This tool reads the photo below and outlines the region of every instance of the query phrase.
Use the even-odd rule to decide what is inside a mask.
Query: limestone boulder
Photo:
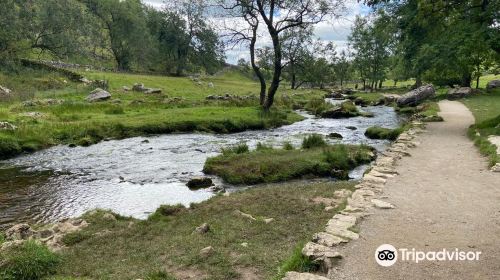
[[[100,88],[97,88],[94,90],[87,96],[86,100],[89,102],[96,102],[105,101],[111,98],[111,94],[108,92]]]
[[[493,80],[489,82],[488,82],[487,86],[487,90],[495,89],[496,88],[500,88],[500,80]]]
[[[397,105],[400,106],[415,106],[419,104],[425,100],[434,96],[435,96],[435,90],[433,86],[431,85],[424,85],[401,96],[397,99]]]
[[[459,87],[461,88],[456,88],[450,89],[447,93],[447,98],[451,100],[458,99],[462,98],[467,97],[473,94],[473,92],[472,88],[468,87]]]

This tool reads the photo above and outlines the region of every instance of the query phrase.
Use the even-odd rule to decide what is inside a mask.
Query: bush
[[[327,145],[327,144],[321,135],[317,134],[313,134],[309,136],[305,137],[302,143],[302,148],[304,149],[308,149],[316,147],[322,147]]]
[[[324,153],[325,155],[326,161],[332,165],[335,169],[346,170],[350,168],[350,159],[348,150],[346,146],[340,145],[330,149],[326,149]]]
[[[334,106],[331,104],[326,102],[324,99],[316,98],[317,99],[312,99],[305,105],[305,109],[315,115],[321,115],[323,112],[333,108]]]
[[[8,137],[4,137],[0,136],[0,159],[5,159],[19,154],[23,151],[22,150],[17,140]]]
[[[176,280],[176,278],[170,275],[165,272],[161,271],[159,271],[150,273],[146,276],[145,280]]]
[[[283,149],[286,150],[294,150],[294,146],[289,142],[285,142],[283,145]]]
[[[19,247],[14,248],[3,251],[0,255],[0,279],[31,280],[41,279],[46,276],[54,273],[57,265],[59,264],[60,260],[59,256],[51,252],[48,248],[33,241],[28,241]]]

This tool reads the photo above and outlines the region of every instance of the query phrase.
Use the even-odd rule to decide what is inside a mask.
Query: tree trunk
[[[421,86],[422,86],[422,81],[420,76],[419,75],[416,79],[415,86],[417,88]]]
[[[292,90],[296,89],[296,76],[293,63],[291,63],[291,88]]]
[[[479,89],[479,84],[480,78],[479,74],[476,79],[476,89]]]
[[[470,73],[465,73],[467,74],[463,74],[461,82],[461,86],[464,87],[470,87],[472,81],[472,77]]]
[[[281,62],[282,58],[281,45],[279,40],[279,35],[274,28],[268,25],[269,32],[271,36],[273,42],[274,54],[274,69],[272,81],[270,86],[268,90],[267,97],[264,107],[265,110],[269,110],[272,105],[273,105],[274,101],[274,97],[279,87],[280,83],[280,79],[282,70],[282,66]]]
[[[253,32],[252,37],[250,44],[250,48],[251,64],[254,71],[259,80],[260,84],[260,106],[264,105],[266,96],[266,82],[264,77],[260,69],[257,65],[255,61],[255,47],[257,36],[257,31],[258,25],[257,25],[252,28]]]
[[[383,82],[381,79],[379,82],[379,87],[377,88],[382,89]]]
[[[366,88],[366,80],[365,79],[361,80],[363,81],[363,89],[365,92]]]

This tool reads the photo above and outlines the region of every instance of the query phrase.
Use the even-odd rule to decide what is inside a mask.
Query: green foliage
[[[92,235],[85,231],[78,231],[74,232],[68,233],[63,236],[62,242],[67,246],[71,246],[81,242],[92,237]]]
[[[163,217],[167,217],[179,214],[186,210],[185,206],[181,204],[178,204],[174,205],[162,205],[152,214],[148,217],[148,220],[157,220]]]
[[[492,166],[499,162],[500,162],[500,157],[497,153],[497,147],[489,141],[487,137],[490,135],[500,135],[500,114],[496,118],[489,119],[471,126],[468,131],[468,136],[473,140],[475,144],[479,149],[482,154],[489,157],[489,165]]]
[[[327,145],[326,141],[324,140],[323,136],[322,136],[318,134],[313,134],[304,138],[302,143],[302,147],[303,149],[307,149],[319,147],[323,147]]]
[[[145,279],[146,280],[176,280],[176,278],[167,273],[163,271],[158,271],[156,272],[152,272],[147,275]]]
[[[289,142],[285,142],[284,144],[283,142],[283,149],[286,150],[294,150],[294,146]]]
[[[272,150],[273,148],[272,146],[264,144],[265,143],[259,142],[258,141],[256,148],[257,151],[261,151]]]
[[[301,243],[295,247],[291,255],[286,259],[282,263],[279,268],[278,274],[271,279],[276,280],[280,280],[284,277],[286,273],[290,271],[303,272],[315,272],[320,268],[318,263],[313,262],[312,260],[302,254],[302,249],[305,244]]]
[[[33,241],[27,241],[21,246],[2,251],[0,254],[0,279],[11,280],[35,280],[40,279],[55,272],[56,267],[60,262],[60,257],[48,250],[48,248]]]
[[[364,146],[330,145],[324,145],[312,147],[305,150],[292,150],[278,149],[259,151],[252,151],[247,153],[239,154],[230,153],[221,155],[207,159],[204,166],[204,172],[208,174],[212,174],[220,176],[227,182],[233,184],[253,184],[269,182],[280,182],[299,178],[305,176],[331,176],[345,178],[345,172],[332,173],[332,169],[339,169],[339,171],[346,171],[361,164],[367,163],[373,160],[374,154],[371,148]]]
[[[320,115],[324,112],[334,107],[332,104],[325,101],[324,98],[313,98],[308,101],[305,106],[305,110],[309,111],[315,115]]]
[[[379,139],[396,140],[399,135],[404,131],[404,127],[400,127],[395,129],[390,129],[377,126],[372,126],[374,127],[369,127],[365,132],[365,136],[371,139]]]
[[[247,144],[245,143],[240,143],[240,144],[226,148],[222,148],[220,152],[224,155],[236,154],[240,154],[249,152],[249,148]]]

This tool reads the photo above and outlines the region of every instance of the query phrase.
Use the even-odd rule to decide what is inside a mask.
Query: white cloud
[[[322,41],[325,42],[332,42],[336,45],[338,50],[347,49],[347,40],[350,33],[350,30],[356,16],[359,15],[365,15],[369,12],[370,8],[362,4],[355,0],[349,0],[345,2],[347,10],[345,14],[339,18],[319,23],[315,26],[314,35]],[[245,47],[237,46],[226,50],[227,62],[235,64],[240,58],[249,59],[248,51]],[[236,26],[243,24],[244,27],[245,22],[241,22],[224,19],[212,18],[211,21],[213,26],[222,33],[222,27],[227,25]],[[142,0],[144,3],[159,9],[163,7],[165,0]],[[271,45],[271,40],[265,37],[258,43],[258,47],[269,46]],[[260,31],[265,34],[264,30]]]

